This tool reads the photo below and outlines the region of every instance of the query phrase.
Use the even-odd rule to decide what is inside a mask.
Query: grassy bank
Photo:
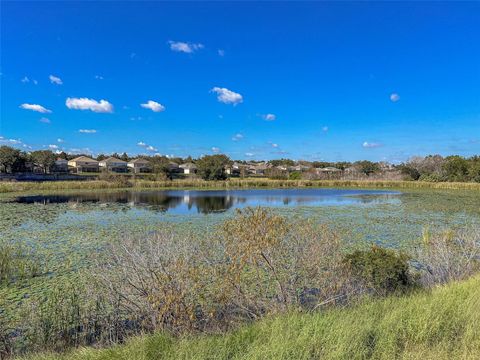
[[[274,180],[263,178],[250,178],[248,179],[231,179],[224,181],[206,181],[199,179],[170,180],[162,181],[132,180],[127,182],[123,181],[108,181],[102,180],[80,181],[60,181],[38,182],[0,182],[0,193],[35,191],[78,190],[113,189],[117,189],[129,187],[134,188],[157,189],[190,188],[220,189],[239,188],[251,188],[260,187],[267,188],[322,187],[378,188],[415,189],[453,189],[480,190],[480,183],[452,182],[431,182],[409,181],[382,181],[350,180]]]
[[[370,359],[476,359],[480,358],[480,288],[480,276],[464,282],[455,283],[426,292],[403,297],[392,297],[381,300],[372,300],[348,309],[339,309],[313,314],[291,314],[267,319],[225,335],[176,338],[161,334],[133,338],[126,344],[107,349],[81,349],[67,355],[36,355],[30,358],[35,360],[62,359],[82,360],[91,359],[261,359]]]

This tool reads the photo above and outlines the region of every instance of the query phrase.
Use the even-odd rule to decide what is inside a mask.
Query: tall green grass
[[[480,359],[480,276],[466,281],[437,288],[430,292],[420,292],[409,296],[370,300],[350,308],[336,309],[315,313],[297,313],[269,318],[224,335],[210,335],[176,338],[163,334],[149,335],[134,338],[125,344],[106,349],[81,349],[65,355],[44,354],[31,356],[35,360],[66,359],[77,360],[123,359],[127,360],[168,359],[434,359]]]
[[[214,188],[218,189],[241,188],[253,188],[257,187],[272,188],[313,187],[340,187],[363,188],[431,189],[453,189],[480,190],[480,183],[454,182],[438,182],[404,181],[362,180],[277,180],[262,178],[248,178],[246,179],[229,179],[225,181],[206,181],[198,179],[160,180],[156,181],[142,180],[116,181],[97,180],[75,181],[18,182],[0,182],[0,193],[32,191],[44,191],[67,190],[73,189],[80,190],[113,189],[117,189],[129,187],[138,188],[156,188],[160,189],[169,188]]]

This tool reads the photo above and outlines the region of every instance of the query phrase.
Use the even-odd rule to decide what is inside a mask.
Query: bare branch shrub
[[[424,230],[422,244],[417,250],[417,258],[422,270],[421,282],[426,286],[431,286],[437,284],[442,284],[452,281],[465,279],[480,270],[480,227],[476,226],[471,226],[466,228],[455,231],[448,230],[440,233],[431,233],[428,228]]]

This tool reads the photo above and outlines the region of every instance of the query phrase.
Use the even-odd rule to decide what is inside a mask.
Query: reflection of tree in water
[[[232,196],[226,195],[228,196],[217,196],[203,197],[205,196],[197,197],[193,197],[189,198],[188,207],[190,210],[194,206],[196,206],[198,212],[205,214],[215,212],[219,212],[227,210],[233,206],[236,198]]]

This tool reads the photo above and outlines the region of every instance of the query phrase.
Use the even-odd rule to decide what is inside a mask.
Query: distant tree
[[[99,154],[98,156],[97,154],[96,160],[99,161],[105,160],[107,157],[107,156],[103,154]]]
[[[377,163],[366,160],[362,160],[364,161],[359,161],[354,164],[357,165],[360,171],[368,176],[381,170],[378,164]]]
[[[295,162],[293,160],[289,159],[285,159],[281,158],[283,159],[270,160],[269,163],[273,166],[282,166],[280,165],[287,166],[294,166],[295,164]]]
[[[19,150],[8,146],[0,146],[0,172],[11,173],[21,171],[25,166],[25,154]]]
[[[443,165],[443,169],[448,180],[451,181],[464,181],[468,180],[469,170],[469,164],[467,160],[460,156],[450,156],[445,158],[445,162]]]
[[[167,157],[163,156],[153,156],[146,159],[149,161],[152,168],[152,172],[156,174],[160,174],[165,175],[165,177],[171,178],[171,176],[169,164],[170,160]]]
[[[128,162],[130,158],[129,157],[127,153],[125,151],[120,157],[121,160]]]
[[[302,173],[298,171],[294,171],[289,174],[289,179],[292,180],[300,180],[302,177]]]
[[[198,172],[201,177],[206,180],[222,180],[226,179],[225,166],[231,164],[231,160],[225,155],[221,154],[215,155],[208,155],[201,158],[197,161]]]
[[[65,160],[69,160],[69,157],[67,153],[63,151],[61,152],[58,154],[57,153],[57,158],[63,159]]]
[[[275,167],[271,167],[273,168],[267,168],[265,171],[265,176],[269,178],[270,179],[288,179],[288,171],[284,170],[281,170]]]
[[[410,166],[407,164],[402,164],[398,166],[398,168],[402,174],[403,175],[404,175],[408,178],[406,179],[417,180],[419,179],[421,175],[419,171],[414,167]]]
[[[48,150],[40,150],[36,151],[33,151],[30,155],[31,160],[34,164],[42,169],[44,173],[48,173],[51,169],[55,163],[56,156],[55,155],[52,151]]]

